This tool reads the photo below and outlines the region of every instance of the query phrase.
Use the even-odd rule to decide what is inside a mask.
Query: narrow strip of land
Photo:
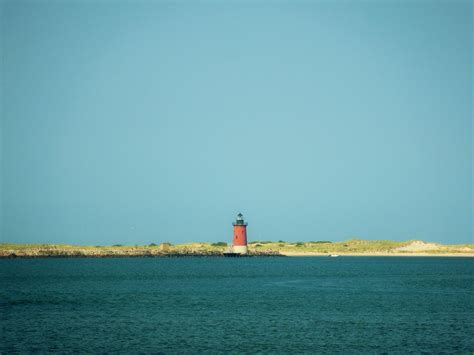
[[[281,254],[285,256],[301,257],[314,256],[377,256],[384,257],[388,256],[399,257],[452,257],[474,257],[474,253],[380,253],[376,252],[368,253],[349,253],[333,254],[329,254],[313,252],[282,252]]]
[[[304,242],[266,241],[252,241],[249,245],[249,256],[364,256],[441,256],[452,257],[456,256],[469,257],[474,257],[474,244],[445,245],[415,240],[401,242],[384,240],[367,240],[354,239],[341,242],[319,241]],[[229,250],[229,246],[224,242],[217,243],[190,243],[174,245],[170,243],[152,243],[148,245],[125,246],[121,245],[103,246],[84,246],[60,244],[20,244],[4,243],[0,244],[0,258],[32,257],[162,257],[198,256],[203,257],[222,256]]]

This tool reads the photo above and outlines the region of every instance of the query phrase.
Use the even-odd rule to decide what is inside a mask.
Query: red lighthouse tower
[[[234,228],[233,245],[233,253],[245,254],[248,252],[247,241],[247,236],[246,229],[248,224],[244,220],[243,216],[240,212],[237,216],[236,220],[233,224]]]

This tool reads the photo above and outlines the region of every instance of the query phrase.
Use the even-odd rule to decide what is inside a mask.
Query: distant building
[[[171,244],[169,243],[161,243],[159,246],[159,250],[162,251],[169,251],[171,248]]]

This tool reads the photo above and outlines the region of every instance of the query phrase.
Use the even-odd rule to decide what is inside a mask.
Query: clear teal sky
[[[249,240],[342,240],[354,237],[370,239],[418,239],[448,243],[473,243],[472,46],[472,1],[304,1],[158,2],[83,1],[1,1],[2,240],[8,242],[43,242],[87,244],[138,244],[154,242],[231,241],[233,219],[240,210],[249,221]]]

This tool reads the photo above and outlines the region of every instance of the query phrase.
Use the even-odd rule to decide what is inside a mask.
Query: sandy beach
[[[395,257],[474,257],[474,253],[442,253],[438,254],[430,253],[421,253],[418,252],[414,253],[352,253],[336,254],[339,256],[379,256],[384,257],[388,256]],[[283,254],[282,255],[294,257],[305,257],[312,256],[327,257],[331,255],[326,253],[308,252],[302,252],[284,251],[279,253]]]

